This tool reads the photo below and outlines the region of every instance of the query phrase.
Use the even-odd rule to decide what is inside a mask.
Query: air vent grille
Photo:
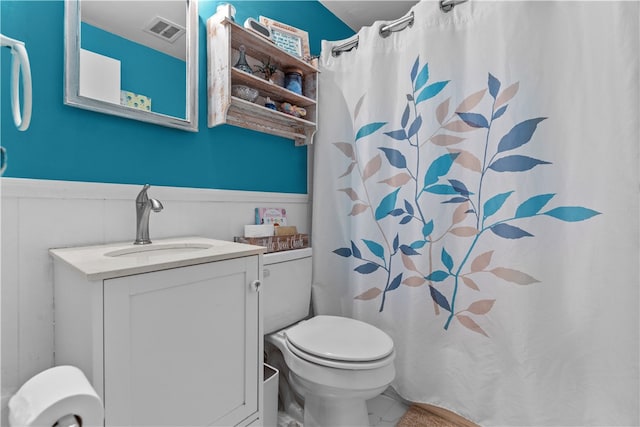
[[[178,39],[181,35],[185,33],[185,29],[182,27],[164,18],[156,17],[150,22],[144,30],[149,33],[154,35],[162,39],[171,43]]]

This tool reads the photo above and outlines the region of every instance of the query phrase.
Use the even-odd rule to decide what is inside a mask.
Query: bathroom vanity
[[[83,371],[103,400],[105,407],[105,426],[127,426],[148,425],[161,426],[250,425],[259,423],[262,411],[262,320],[259,314],[263,247],[202,238],[161,239],[149,245],[122,244],[50,250],[54,265],[55,365],[75,365]]]

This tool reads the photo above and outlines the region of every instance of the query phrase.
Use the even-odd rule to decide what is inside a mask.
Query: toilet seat
[[[392,339],[384,332],[377,328],[364,322],[349,318],[333,316],[317,316],[305,321],[301,322],[285,331],[286,347],[293,353],[304,360],[324,366],[340,369],[355,370],[379,368],[392,362],[395,356]]]

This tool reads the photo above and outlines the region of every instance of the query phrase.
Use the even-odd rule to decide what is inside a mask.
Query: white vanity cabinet
[[[54,254],[55,306],[55,365],[72,364],[83,370],[103,399],[105,406],[105,426],[229,426],[259,423],[262,403],[262,324],[259,314],[260,299],[259,286],[262,258],[258,253],[192,265],[188,265],[148,272],[93,280]]]

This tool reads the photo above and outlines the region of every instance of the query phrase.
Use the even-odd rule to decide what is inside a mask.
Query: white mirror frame
[[[80,0],[65,0],[65,96],[64,103],[71,106],[156,124],[196,132],[198,132],[198,0],[186,0],[187,10],[187,22],[186,41],[187,45],[186,60],[187,64],[186,107],[186,118],[184,119],[153,112],[145,111],[103,101],[97,100],[79,95],[79,61],[81,41],[81,34]]]

